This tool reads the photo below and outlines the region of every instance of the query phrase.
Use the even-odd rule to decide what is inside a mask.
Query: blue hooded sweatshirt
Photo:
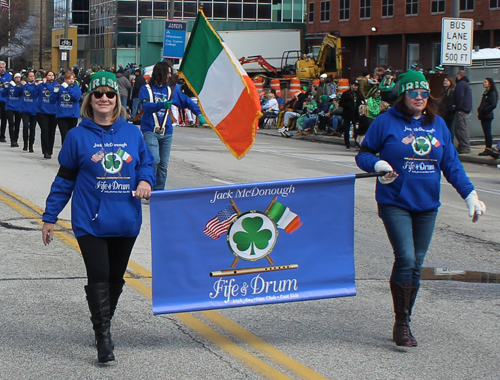
[[[163,104],[169,98],[169,89],[167,84],[160,87],[152,83],[150,83],[153,93],[153,102],[151,102],[150,95],[147,86],[149,85],[142,86],[139,92],[139,98],[143,108],[144,112],[141,119],[141,131],[144,133],[154,131],[155,125],[153,117],[153,113],[157,113],[160,124],[161,124],[166,111]],[[171,99],[172,103],[180,109],[189,109],[198,116],[201,112],[198,106],[186,95],[182,92],[179,85],[176,85]],[[166,126],[165,134],[172,134],[173,132],[172,121],[170,115],[168,115]]]
[[[8,72],[6,72],[0,76],[0,86],[2,86],[3,88],[4,83],[10,83],[8,82],[12,81],[12,74]],[[7,99],[6,100],[6,96],[3,95],[3,92],[0,92],[0,102],[2,103],[6,103]]]
[[[58,92],[53,92],[50,97],[50,102],[56,105],[56,118],[79,118],[80,114],[80,107],[79,102],[81,95],[81,90],[79,86],[75,83],[73,86],[69,86],[65,88],[61,86],[60,87]]]
[[[412,211],[422,211],[437,210],[440,205],[441,172],[464,199],[473,191],[474,187],[467,176],[459,159],[455,148],[452,143],[449,131],[443,119],[437,115],[433,123],[422,125],[424,117],[409,120],[394,106],[385,113],[378,116],[370,126],[362,143],[361,151],[356,157],[357,165],[366,172],[374,172],[376,163],[380,160],[384,160],[388,162],[399,176],[391,184],[382,184],[377,181],[376,194],[377,203],[393,205]],[[380,153],[380,158],[376,158],[376,153]]]
[[[46,208],[42,218],[44,222],[56,223],[59,215],[72,195],[72,225],[75,236],[92,235],[100,237],[133,237],[139,234],[142,221],[141,200],[132,196],[132,191],[135,191],[139,182],[145,180],[153,187],[155,183],[153,166],[154,158],[146,144],[139,129],[121,118],[106,131],[92,121],[84,118],[77,128],[71,129],[67,135],[58,158],[61,167],[52,185],[51,190],[46,202]]]
[[[22,102],[21,109],[21,113],[25,113],[31,115],[35,115],[38,107],[38,94],[39,90],[37,85],[33,82],[34,83],[27,83],[21,86],[21,90],[22,94],[21,96]]]
[[[53,91],[54,87],[54,83],[39,83],[38,100],[37,113],[48,114],[56,115],[56,105],[51,103],[50,102],[50,97]]]
[[[9,87],[3,89],[2,92],[2,96],[4,96],[7,100],[5,109],[14,111],[21,112],[22,101],[21,96],[22,94],[21,87],[16,85],[16,86],[9,85]]]

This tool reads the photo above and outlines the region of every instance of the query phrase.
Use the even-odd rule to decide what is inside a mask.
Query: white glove
[[[6,82],[3,84],[5,88],[8,88],[10,84],[9,82]]]
[[[58,93],[60,89],[60,86],[55,86],[53,90],[54,93]]]
[[[67,88],[68,86],[69,85],[65,82],[64,82],[60,85],[64,88]]]
[[[16,86],[16,83],[14,81],[10,81],[10,85],[12,86]]]
[[[384,176],[378,177],[379,182],[382,184],[389,184],[393,182],[396,179],[397,175],[394,171],[390,164],[386,161],[382,160],[380,160],[376,163],[374,168],[376,172],[385,172],[389,173]],[[390,173],[391,177],[387,177]]]
[[[477,193],[474,189],[465,199],[466,204],[469,210],[469,216],[473,218],[472,220],[473,222],[477,222],[479,218],[479,216],[482,216],[486,211],[486,206],[483,202],[479,200]]]

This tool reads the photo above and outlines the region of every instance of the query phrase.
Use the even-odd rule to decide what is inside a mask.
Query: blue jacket
[[[39,88],[38,95],[37,113],[48,114],[56,115],[56,105],[51,103],[50,102],[50,97],[53,91],[54,87],[54,83],[42,83],[37,87]]]
[[[14,111],[21,112],[22,101],[21,96],[22,94],[21,87],[16,85],[16,86],[9,85],[9,87],[3,89],[2,94],[6,99],[6,105],[5,109]]]
[[[154,95],[153,102],[150,101],[150,96],[146,85],[141,87],[139,94],[139,98],[144,112],[141,119],[141,130],[143,133],[148,132],[153,132],[155,127],[153,116],[153,113],[157,113],[161,125],[166,110],[165,110],[163,105],[164,101],[168,99],[168,85],[164,85],[160,87],[152,83],[150,83]],[[179,85],[176,85],[172,97],[171,96],[172,103],[180,109],[190,109],[194,114],[199,115],[201,114],[199,107],[187,96],[181,90]],[[165,134],[173,134],[173,129],[170,115],[168,115]]]
[[[138,183],[142,180],[149,182],[153,188],[155,180],[153,168],[154,157],[145,143],[142,135],[136,126],[127,122],[121,118],[106,131],[90,120],[84,118],[77,128],[71,129],[67,135],[58,158],[61,167],[52,185],[46,204],[43,221],[53,223],[57,222],[59,214],[72,196],[72,226],[76,237],[89,234],[101,237],[133,237],[139,234],[142,221],[141,200],[133,197],[131,192],[136,190]]]
[[[21,90],[22,94],[21,97],[22,101],[21,110],[22,113],[26,113],[30,115],[35,115],[38,107],[38,94],[39,90],[37,85],[33,82],[34,83],[27,83],[21,86]]]
[[[8,72],[6,72],[0,76],[0,86],[3,86],[4,83],[12,81],[12,74]],[[7,99],[6,100],[6,96],[3,95],[3,92],[0,92],[0,102],[2,103],[6,103]]]
[[[467,77],[462,77],[458,82],[455,88],[452,99],[450,105],[453,111],[458,112],[464,112],[468,114],[472,111],[472,92],[470,87],[468,84],[469,81]]]
[[[50,102],[56,105],[56,118],[79,118],[80,114],[80,107],[79,102],[81,95],[81,89],[76,83],[72,86],[65,87],[60,86],[59,92],[53,92],[50,97]]]
[[[473,191],[474,187],[467,176],[459,159],[455,148],[452,143],[449,131],[443,119],[438,116],[432,124],[421,125],[424,118],[409,120],[394,106],[386,112],[378,116],[370,126],[362,143],[361,151],[356,157],[356,162],[361,169],[367,172],[374,172],[376,163],[380,160],[384,160],[388,162],[399,176],[390,184],[382,184],[377,181],[376,194],[377,203],[393,205],[412,211],[425,211],[437,209],[440,205],[441,170],[446,178],[464,199]],[[380,153],[380,158],[376,158],[376,153]]]

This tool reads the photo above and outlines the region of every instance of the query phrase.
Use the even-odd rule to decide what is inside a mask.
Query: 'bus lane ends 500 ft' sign
[[[441,60],[441,65],[470,66],[472,63],[471,52],[473,44],[473,19],[451,18],[442,18],[442,37]]]

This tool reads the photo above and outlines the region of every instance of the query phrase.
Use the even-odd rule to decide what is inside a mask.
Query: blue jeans
[[[151,151],[154,157],[154,169],[156,177],[156,184],[152,190],[164,190],[165,188],[167,177],[167,172],[172,142],[172,134],[167,134],[163,135],[152,132],[147,132],[143,134],[145,142]]]
[[[138,98],[133,98],[132,101],[132,112],[131,116],[133,119],[142,108],[142,106],[140,103],[140,99]]]
[[[437,215],[437,210],[419,212],[411,211],[396,206],[390,205],[378,204],[378,213],[384,224],[389,239],[394,251],[395,259],[390,281],[404,285],[412,282],[412,286],[419,286],[420,282],[420,274],[427,251],[431,241]]]
[[[492,121],[491,119],[489,120],[481,120],[481,124],[485,139],[485,148],[491,148],[493,143],[492,132]]]

